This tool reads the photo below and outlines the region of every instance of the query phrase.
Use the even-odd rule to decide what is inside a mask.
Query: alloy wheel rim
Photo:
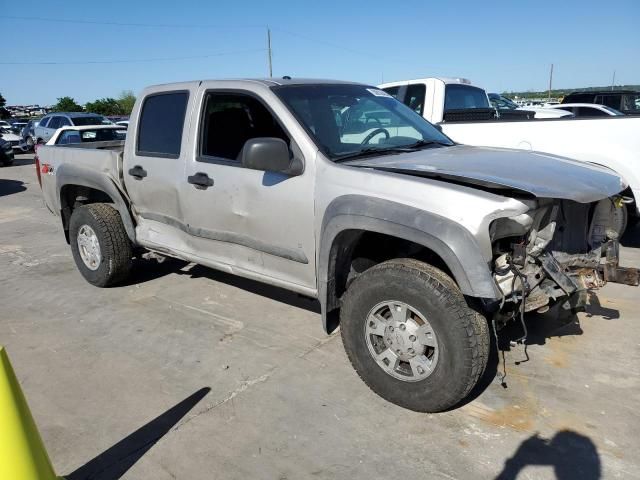
[[[97,270],[99,267],[102,259],[98,237],[93,229],[87,225],[82,225],[78,231],[77,242],[80,255],[86,267],[93,271]]]
[[[439,351],[436,335],[426,317],[415,308],[402,301],[383,301],[374,306],[367,315],[365,326],[365,336],[368,349],[373,359],[383,371],[395,378],[407,382],[417,382],[425,379],[432,374],[437,364]]]

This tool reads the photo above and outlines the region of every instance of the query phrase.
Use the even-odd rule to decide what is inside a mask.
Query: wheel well
[[[69,243],[69,227],[70,219],[74,209],[80,206],[92,203],[114,203],[113,199],[107,194],[100,190],[80,185],[70,185],[62,186],[60,193],[61,217],[67,243]]]
[[[411,258],[419,260],[438,268],[455,280],[449,268],[442,258],[432,250],[420,244],[394,236],[362,230],[347,230],[339,233],[334,240],[331,248],[329,257],[326,306],[327,312],[327,329],[330,333],[339,325],[339,316],[340,300],[352,281],[366,270],[382,262],[397,258]]]

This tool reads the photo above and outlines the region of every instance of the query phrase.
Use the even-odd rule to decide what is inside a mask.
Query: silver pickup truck
[[[129,274],[134,256],[144,251],[185,260],[282,287],[319,300],[325,329],[331,333],[339,324],[346,352],[359,376],[381,397],[407,408],[428,413],[448,409],[463,401],[484,371],[489,353],[490,331],[531,311],[543,312],[558,303],[558,308],[574,309],[584,305],[587,289],[600,287],[606,280],[637,284],[638,271],[619,267],[616,232],[609,225],[626,184],[609,170],[539,153],[458,145],[417,114],[378,88],[354,83],[286,78],[281,80],[198,81],[154,86],[143,91],[134,107],[126,141],[40,147],[37,166],[46,204],[60,219],[79,271],[91,283],[102,288],[116,284]]]

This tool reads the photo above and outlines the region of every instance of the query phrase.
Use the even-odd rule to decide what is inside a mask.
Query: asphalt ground
[[[428,479],[640,479],[640,289],[611,283],[591,297],[587,312],[571,317],[545,316],[529,317],[528,362],[522,344],[504,351],[507,376],[502,383],[495,349],[485,377],[465,406],[442,414],[420,414],[397,407],[376,396],[361,382],[347,360],[339,335],[324,335],[316,302],[288,292],[194,265],[176,262],[139,261],[132,280],[118,288],[98,289],[85,282],[76,269],[57,218],[44,208],[31,156],[19,156],[13,167],[0,168],[0,343],[6,346],[57,473],[70,479],[341,479],[413,478]],[[624,265],[640,267],[640,229],[626,235],[621,255]],[[519,335],[517,324],[510,334]]]

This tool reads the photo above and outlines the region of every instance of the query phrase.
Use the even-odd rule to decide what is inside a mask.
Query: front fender
[[[336,199],[327,207],[322,222],[317,262],[318,268],[318,291],[322,310],[323,324],[327,330],[327,313],[335,307],[328,302],[330,258],[332,245],[339,233],[348,230],[362,230],[384,234],[410,241],[430,249],[442,259],[449,269],[463,294],[473,297],[497,301],[499,297],[487,260],[483,257],[481,249],[473,235],[465,228],[456,222],[441,216],[388,200],[358,195],[346,195]]]

